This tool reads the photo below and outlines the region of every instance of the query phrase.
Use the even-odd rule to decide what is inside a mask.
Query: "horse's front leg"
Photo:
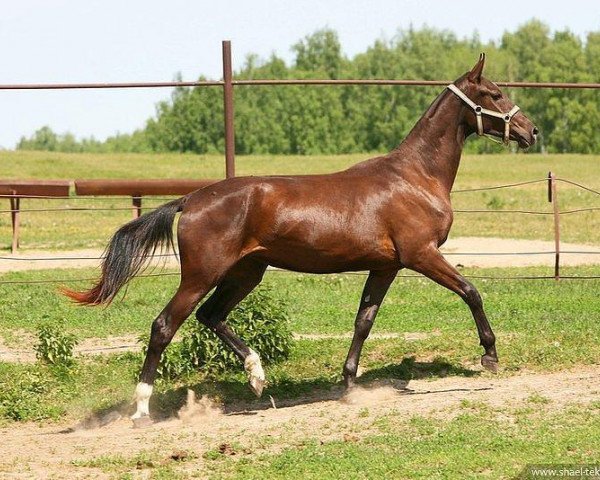
[[[481,359],[482,366],[488,370],[496,373],[498,366],[498,359],[495,344],[495,336],[484,311],[482,299],[477,289],[458,272],[442,255],[436,247],[432,247],[420,252],[415,261],[406,264],[406,266],[424,275],[459,295],[469,307],[475,321],[480,341],[480,345],[484,347],[485,352]]]
[[[353,387],[355,381],[361,352],[364,342],[369,334],[380,306],[391,284],[396,276],[398,269],[382,271],[371,271],[364,287],[358,312],[356,317],[354,334],[347,358],[344,365],[343,371],[344,381],[347,388]]]

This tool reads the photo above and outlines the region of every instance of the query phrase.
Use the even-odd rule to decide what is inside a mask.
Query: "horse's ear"
[[[478,61],[469,73],[468,78],[470,81],[479,83],[481,81],[481,77],[485,63],[485,53],[481,53]]]

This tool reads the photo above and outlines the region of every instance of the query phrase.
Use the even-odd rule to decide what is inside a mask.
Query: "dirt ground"
[[[396,381],[359,388],[347,397],[340,388],[317,391],[306,397],[286,402],[265,398],[248,403],[233,404],[224,411],[206,399],[189,401],[189,407],[177,417],[160,421],[145,429],[134,429],[126,411],[114,411],[100,418],[91,418],[79,424],[14,424],[0,429],[3,453],[0,459],[0,478],[109,478],[110,474],[99,468],[95,462],[104,457],[131,459],[142,453],[158,451],[162,463],[179,462],[183,454],[185,460],[177,469],[202,472],[205,452],[216,451],[226,455],[253,455],[279,452],[282,444],[290,445],[310,437],[327,441],[335,439],[355,439],[372,431],[374,417],[388,414],[406,417],[419,414],[450,418],[458,413],[464,400],[483,402],[496,406],[514,406],[537,394],[548,399],[549,408],[560,410],[565,404],[597,401],[600,390],[600,366],[595,365],[577,370],[547,374],[529,373],[508,377],[493,377],[486,373],[472,378],[453,377],[405,382]],[[554,265],[553,242],[480,238],[451,238],[443,249],[452,263],[467,266],[492,267]],[[80,250],[69,252],[26,252],[0,262],[0,272],[46,268],[92,267],[99,264],[100,250]],[[134,337],[115,337],[107,339],[88,339],[77,347],[78,355],[109,353],[140,348]],[[0,361],[33,361],[33,353],[2,345],[0,338]],[[599,264],[599,254],[562,254],[561,265]],[[130,473],[136,478],[147,478],[152,470],[151,466],[134,462]],[[600,248],[586,245],[561,244],[564,251],[600,252]],[[482,252],[518,252],[522,254],[486,256],[450,254]],[[58,255],[62,257],[93,257],[87,260],[47,260]],[[539,251],[550,252],[543,255],[527,255]],[[409,341],[413,334],[399,334]],[[366,408],[370,411],[368,416],[361,414]]]
[[[109,474],[89,462],[102,456],[132,458],[141,453],[152,451],[164,463],[180,461],[182,454],[188,460],[179,466],[185,470],[201,472],[206,451],[216,451],[226,455],[253,455],[279,452],[282,444],[293,445],[305,438],[319,439],[323,441],[357,439],[369,433],[375,418],[388,414],[409,418],[414,415],[429,415],[438,418],[451,418],[459,412],[465,401],[484,402],[494,407],[516,406],[535,395],[544,397],[548,407],[557,410],[570,403],[584,404],[597,400],[600,389],[600,366],[596,365],[577,370],[547,374],[525,374],[504,378],[484,374],[472,378],[453,377],[405,382],[391,381],[358,389],[348,396],[344,396],[341,387],[316,393],[287,403],[266,398],[245,404],[237,404],[224,411],[212,405],[208,399],[192,400],[179,417],[157,422],[147,428],[134,429],[125,412],[113,412],[107,417],[79,425],[59,424],[41,427],[35,424],[19,424],[0,429],[4,453],[0,459],[0,478],[108,478]],[[130,468],[135,478],[148,478],[150,467],[134,460]],[[104,426],[99,426],[103,421],[114,420]]]
[[[452,264],[460,264],[466,267],[495,267],[550,266],[554,265],[554,242],[547,241],[472,237],[449,238],[442,250]],[[41,251],[28,251],[14,255],[4,254],[0,263],[0,273],[15,271],[56,268],[72,268],[95,267],[99,265],[103,251],[98,249],[53,252],[45,250]],[[565,243],[561,243],[561,265],[568,266],[574,266],[588,264],[600,264],[600,247],[595,246]],[[179,261],[173,256],[157,258],[155,264],[176,267]],[[495,255],[480,255],[479,252],[491,252]],[[582,254],[566,253],[566,252],[591,252]],[[543,254],[528,254],[531,252],[547,252]],[[507,253],[516,253],[508,256]]]
[[[125,352],[137,352],[142,350],[142,346],[135,335],[114,336],[99,338],[84,338],[74,349],[74,356],[97,355],[107,355]],[[32,345],[36,344],[37,340],[31,332],[20,330],[12,333],[17,340],[17,345],[6,345],[0,335],[0,361],[14,363],[32,363],[36,361],[36,356]],[[369,339],[389,339],[400,338],[406,341],[421,340],[438,333],[410,332],[402,333],[375,333],[370,335]],[[348,332],[341,334],[294,334],[294,338],[298,340],[319,340],[323,339],[348,340],[352,338],[353,332]]]

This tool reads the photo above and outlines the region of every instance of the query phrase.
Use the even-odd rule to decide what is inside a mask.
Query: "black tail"
[[[145,214],[121,227],[113,236],[105,252],[102,268],[102,276],[92,288],[86,291],[78,292],[63,288],[61,292],[80,304],[92,305],[107,304],[111,302],[122,287],[143,268],[148,257],[152,255],[160,247],[174,247],[172,227],[176,213],[182,210],[186,197],[182,197],[166,204],[153,211]]]

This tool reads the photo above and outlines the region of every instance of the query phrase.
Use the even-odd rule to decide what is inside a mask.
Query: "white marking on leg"
[[[149,416],[149,400],[152,394],[153,386],[149,384],[143,382],[139,382],[136,387],[135,394],[135,399],[137,403],[137,408],[135,414],[130,418],[133,420],[140,418],[144,416]]]
[[[259,398],[261,396],[265,381],[265,375],[260,358],[254,350],[250,349],[250,354],[246,358],[244,364],[245,370],[248,375],[250,387]]]

